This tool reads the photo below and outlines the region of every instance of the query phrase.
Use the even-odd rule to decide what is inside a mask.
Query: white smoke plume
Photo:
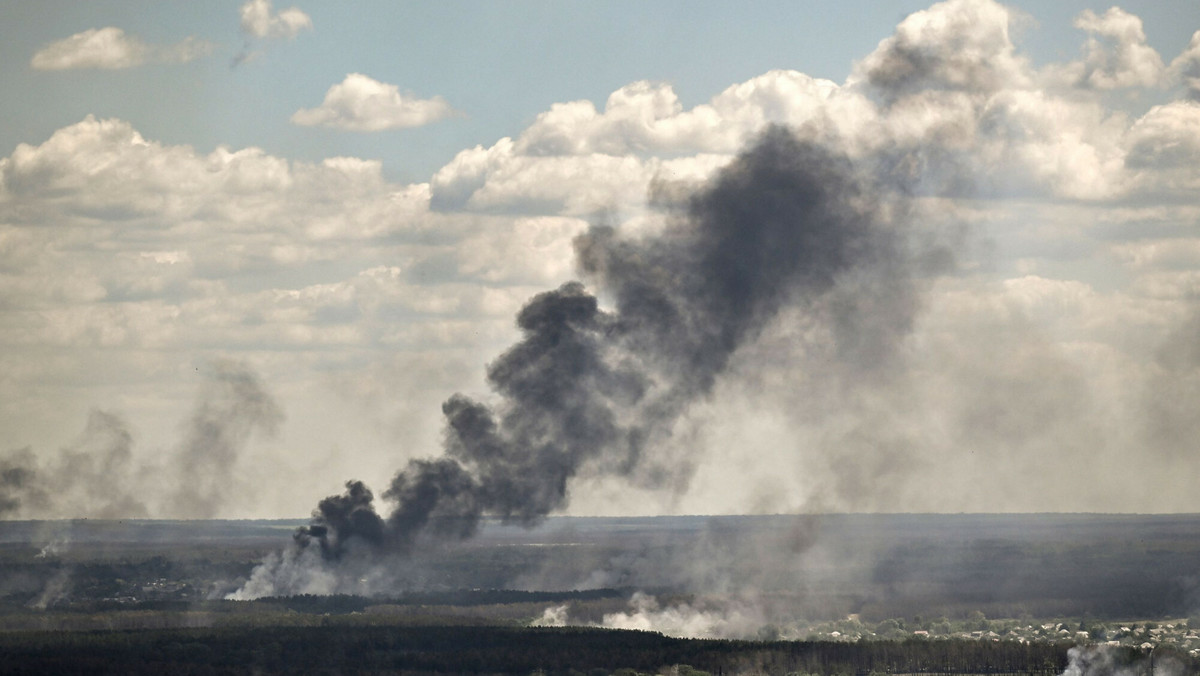
[[[703,638],[744,639],[757,637],[767,622],[758,605],[743,601],[731,601],[719,607],[697,606],[687,603],[664,606],[653,596],[639,592],[630,599],[630,610],[605,615],[600,625],[609,628],[654,631],[673,636]]]
[[[1158,651],[1152,651],[1147,655],[1135,649],[1091,645],[1071,648],[1068,652],[1069,664],[1061,676],[1185,676],[1187,670],[1184,664],[1172,655],[1162,654]]]
[[[29,608],[37,610],[44,610],[57,603],[69,598],[72,588],[72,582],[71,571],[69,567],[63,567],[58,570],[46,583],[39,595],[29,603]]]
[[[628,610],[605,614],[600,622],[577,621],[571,617],[569,604],[547,607],[540,618],[534,622],[534,626],[588,626],[656,632],[675,637],[721,639],[760,639],[771,625],[759,604],[747,599],[708,599],[692,602],[661,603],[656,596],[638,591],[630,598]]]

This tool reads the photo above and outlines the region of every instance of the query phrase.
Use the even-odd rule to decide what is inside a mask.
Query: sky
[[[515,318],[531,297],[577,279],[618,319],[630,281],[605,265],[662,255],[707,220],[696,211],[723,198],[719,186],[762,159],[773,124],[832,158],[865,188],[845,202],[887,246],[832,268],[826,285],[795,289],[748,328],[701,386],[659,423],[643,449],[616,462],[605,448],[580,458],[547,511],[572,514],[783,513],[805,511],[968,512],[1200,512],[1200,303],[1200,3],[1190,0],[1122,4],[868,1],[835,3],[577,2],[22,2],[0,0],[0,18],[0,338],[0,518],[148,517],[215,518],[302,517],[353,478],[382,492],[409,461],[463,452],[448,428],[459,392],[508,418],[522,402],[495,373],[524,334]],[[651,363],[629,337],[600,351],[608,366]],[[643,401],[663,402],[679,374],[648,370]],[[838,230],[820,234],[812,249],[847,255]],[[648,407],[607,401],[622,426]],[[664,264],[659,276],[710,275]]]

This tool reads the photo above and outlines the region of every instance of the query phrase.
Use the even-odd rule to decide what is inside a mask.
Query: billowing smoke
[[[910,326],[917,305],[914,279],[902,232],[892,216],[905,213],[892,199],[895,192],[836,152],[782,128],[771,128],[707,184],[686,198],[660,203],[666,213],[661,231],[635,238],[599,224],[575,241],[580,271],[598,288],[599,297],[576,281],[532,297],[516,318],[524,338],[488,366],[487,375],[497,400],[487,404],[456,393],[442,407],[447,421],[443,456],[409,462],[382,495],[396,506],[386,517],[375,512],[372,493],[359,482],[349,482],[346,493],[322,500],[310,525],[296,533],[296,548],[265,563],[237,596],[309,592],[326,588],[331,570],[351,552],[409,553],[422,542],[471,537],[484,515],[530,526],[567,503],[571,479],[577,476],[622,476],[645,487],[681,489],[691,471],[687,458],[663,456],[678,422],[692,403],[709,395],[736,351],[759,336],[785,307],[799,308],[810,330],[831,335],[839,351],[830,357],[867,368],[886,362]],[[319,550],[322,570],[313,575],[298,574],[293,566],[315,562]]]
[[[134,518],[154,515],[162,517],[211,518],[237,489],[237,461],[253,433],[274,433],[283,413],[252,370],[243,363],[223,360],[213,363],[208,379],[201,387],[193,412],[185,424],[181,443],[165,455],[164,463],[134,457],[135,436],[128,423],[116,413],[94,409],[78,439],[51,458],[41,461],[29,448],[0,455],[0,516],[14,515],[29,518],[81,517],[100,518]]]

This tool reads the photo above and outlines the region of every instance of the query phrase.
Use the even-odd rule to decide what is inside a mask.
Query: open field
[[[681,664],[703,670],[833,673],[899,671],[1061,673],[1072,645],[1107,645],[1133,663],[1152,654],[1167,655],[1188,667],[1200,656],[1200,637],[1193,628],[1200,554],[1200,517],[1079,515],[828,515],[803,517],[555,518],[532,530],[490,524],[473,540],[387,561],[394,587],[374,595],[308,596],[231,601],[222,598],[242,584],[260,559],[286,544],[299,521],[0,522],[0,641],[6,654],[24,656],[12,664],[55,666],[64,654],[96,660],[149,651],[185,674],[184,665],[204,665],[208,673],[235,673],[247,663],[268,671],[303,665],[319,673],[350,653],[363,657],[354,664],[418,672],[611,672],[624,668],[648,673]],[[469,659],[444,648],[399,648],[406,641],[501,641],[494,632],[517,632],[507,641],[541,646],[531,656],[559,645],[564,656],[520,659],[487,650]],[[646,629],[679,637],[739,640],[617,648],[624,641],[644,641],[603,627]],[[641,655],[625,662],[601,657],[607,650]],[[845,646],[837,660],[813,646]],[[140,674],[161,671],[167,663],[148,660]],[[871,644],[916,646],[878,651]]]
[[[1113,620],[1187,617],[1200,606],[1200,516],[1032,515],[829,515],[814,516],[606,518],[553,518],[532,530],[488,524],[479,537],[456,546],[436,548],[387,563],[395,587],[380,590],[381,595],[463,589],[508,589],[530,591],[619,589],[688,594],[768,595],[782,599],[808,619],[838,619],[855,613],[865,621],[911,616],[962,618],[977,610],[989,617],[1088,617]],[[260,558],[285,546],[299,521],[107,521],[0,522],[0,606],[66,608],[90,603],[213,599],[237,588]]]

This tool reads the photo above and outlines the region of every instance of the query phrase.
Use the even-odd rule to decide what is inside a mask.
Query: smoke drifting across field
[[[376,511],[372,492],[360,482],[348,482],[346,493],[321,500],[310,525],[297,531],[294,548],[264,563],[235,597],[318,592],[361,590],[361,568],[376,557],[408,554],[424,542],[470,538],[484,515],[528,526],[567,504],[571,481],[578,476],[619,476],[639,486],[668,489],[686,487],[692,464],[671,443],[676,424],[694,402],[709,395],[737,349],[754,340],[784,307],[801,312],[807,331],[825,336],[832,346],[831,360],[858,374],[886,366],[907,333],[919,304],[913,257],[905,238],[903,191],[831,148],[774,126],[704,186],[683,198],[657,197],[665,218],[660,232],[633,238],[598,224],[576,240],[579,269],[613,308],[607,309],[582,283],[572,282],[533,297],[516,317],[524,337],[488,367],[487,375],[497,401],[484,404],[458,393],[445,402],[446,431],[443,456],[413,461],[395,476],[383,497],[396,505],[386,516]]]
[[[534,621],[534,626],[600,626],[608,628],[656,632],[671,636],[714,639],[750,639],[758,637],[768,623],[758,604],[737,602],[721,604],[697,605],[686,603],[664,606],[653,596],[638,592],[631,597],[628,610],[605,614],[600,622],[592,623],[578,621],[570,617],[570,605],[566,604],[547,608],[541,617]]]

